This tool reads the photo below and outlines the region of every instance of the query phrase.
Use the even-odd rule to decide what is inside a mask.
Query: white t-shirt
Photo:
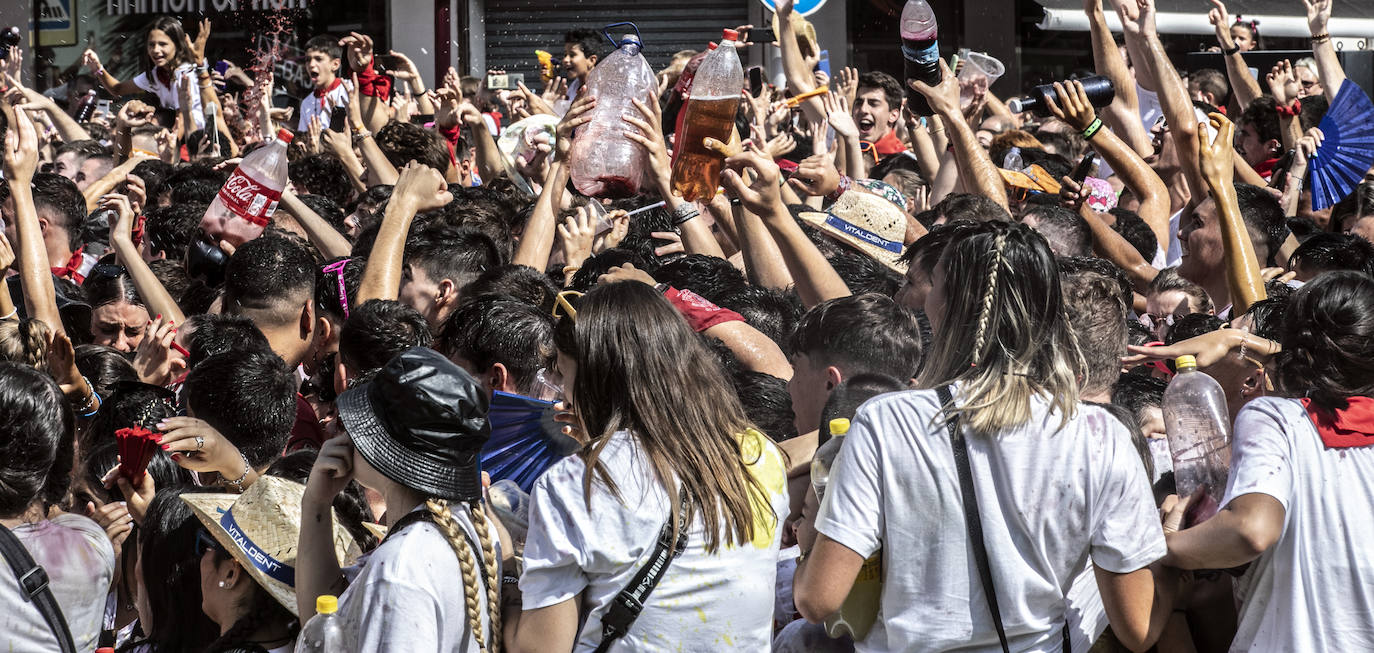
[[[143,90],[154,93],[158,98],[162,108],[180,110],[180,85],[186,83],[191,85],[192,114],[198,130],[205,126],[201,103],[199,82],[195,64],[185,62],[173,70],[171,84],[165,85],[155,76],[150,77],[147,71],[138,74],[133,80],[134,84]]]
[[[617,432],[603,450],[599,458],[620,492],[619,500],[598,481],[593,482],[590,510],[584,500],[583,482],[588,470],[583,460],[573,455],[553,465],[532,488],[529,532],[524,551],[525,563],[520,583],[525,611],[554,605],[581,594],[584,621],[574,651],[593,651],[602,639],[601,619],[612,599],[625,588],[653,550],[670,510],[668,497],[654,477],[648,458],[628,432]],[[613,645],[618,653],[658,651],[767,651],[771,643],[776,567],[783,521],[788,513],[786,472],[779,449],[763,436],[753,432],[742,437],[743,452],[753,474],[767,492],[772,514],[755,514],[753,542],[739,546],[722,546],[712,555],[705,552],[704,528],[699,516],[689,528],[685,553],[674,559],[627,635]]]
[[[1258,398],[1248,403],[1237,416],[1232,447],[1231,470],[1223,505],[1244,494],[1263,493],[1276,499],[1285,507],[1285,521],[1280,539],[1252,564],[1236,584],[1242,603],[1231,651],[1374,651],[1374,556],[1370,548],[1374,533],[1374,447],[1327,449],[1298,399]]]
[[[350,100],[349,81],[337,80],[341,82],[325,93],[323,98],[317,96],[313,90],[300,103],[300,118],[298,124],[298,131],[309,131],[310,119],[315,116],[319,117],[322,129],[328,129],[331,124],[331,110],[336,107],[347,107]]]
[[[24,524],[11,529],[37,563],[43,567],[50,580],[50,588],[64,616],[78,651],[94,651],[101,631],[107,594],[113,580],[116,562],[113,547],[100,525],[83,516],[65,513],[36,524]],[[49,653],[58,650],[57,640],[39,611],[23,597],[17,578],[7,564],[0,564],[0,606],[5,606],[0,621],[0,650],[9,653]]]
[[[1031,417],[1025,424],[992,437],[972,436],[967,441],[984,534],[1004,625],[1012,650],[1061,650],[1068,591],[1090,560],[1104,570],[1123,574],[1141,569],[1164,555],[1166,548],[1148,480],[1127,430],[1104,409],[1081,404],[1075,417],[1060,429],[1061,418],[1041,398],[1034,398]],[[882,548],[884,580],[880,617],[858,651],[1001,651],[965,530],[960,485],[946,426],[938,420],[938,398],[934,389],[886,394],[865,403],[858,412],[831,473],[830,485],[816,519],[817,530],[865,558]]]
[[[465,609],[465,589],[458,560],[448,541],[435,524],[421,521],[385,538],[376,550],[359,561],[360,566],[346,570],[346,577],[356,573],[339,600],[339,610],[356,652],[394,652],[415,653],[479,651]],[[475,557],[481,561],[479,540],[465,508],[453,505],[453,519],[465,533]],[[479,561],[477,569],[479,587],[477,595],[483,630],[487,643],[492,642],[483,569]]]

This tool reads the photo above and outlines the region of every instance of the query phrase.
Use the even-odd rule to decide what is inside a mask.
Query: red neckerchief
[[[1348,406],[1344,409],[1335,410],[1334,414],[1317,410],[1308,398],[1302,398],[1301,402],[1317,430],[1325,446],[1329,448],[1347,448],[1367,446],[1374,444],[1374,398],[1361,396],[1348,398]]]
[[[1261,162],[1254,167],[1255,172],[1257,173],[1266,180],[1267,180],[1271,177],[1274,166],[1278,162],[1279,158],[1272,158]]]
[[[59,278],[69,279],[78,284],[84,283],[84,277],[78,273],[83,264],[83,257],[84,245],[74,251],[65,265],[60,267],[54,267],[50,268],[52,274]]]
[[[147,215],[141,214],[136,217],[135,222],[131,230],[131,240],[136,247],[140,246],[143,240]]]
[[[369,61],[368,65],[361,71],[357,71],[358,90],[360,94],[376,98],[384,102],[389,101],[391,89],[391,79],[376,72],[373,61]]]
[[[901,152],[906,151],[906,147],[897,136],[894,130],[889,129],[885,135],[876,141],[873,145],[876,152],[882,157]]]
[[[330,84],[328,87],[323,89],[317,88],[313,91],[315,97],[322,100],[325,96],[339,87],[342,83],[342,79],[336,77]]]

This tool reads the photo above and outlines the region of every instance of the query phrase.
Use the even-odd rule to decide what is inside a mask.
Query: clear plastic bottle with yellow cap
[[[337,615],[338,599],[333,595],[320,595],[316,600],[316,615],[310,619],[301,630],[295,649],[296,653],[342,652],[353,650],[347,641],[341,618]]]
[[[847,635],[857,641],[865,639],[876,618],[882,593],[882,553],[880,549],[865,560],[850,592],[838,611],[826,619],[825,625],[828,636],[835,637]],[[819,503],[823,498],[834,462],[839,453],[850,427],[849,419],[837,418],[829,421],[828,426],[831,438],[818,448],[811,463],[811,482]]]
[[[1177,374],[1167,386],[1163,400],[1162,411],[1173,464],[1177,493],[1180,498],[1189,498],[1200,486],[1204,493],[1190,505],[1184,519],[1184,527],[1199,523],[1216,514],[1225,491],[1229,470],[1231,427],[1225,395],[1220,385],[1208,375],[1199,371],[1194,356],[1184,355],[1176,359]]]

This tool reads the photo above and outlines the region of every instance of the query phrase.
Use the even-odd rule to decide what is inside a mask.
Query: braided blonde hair
[[[487,586],[488,605],[492,640],[489,645],[482,624],[476,591],[479,583],[476,568],[477,563],[467,539],[452,516],[449,501],[431,498],[425,503],[458,559],[464,587],[464,597],[466,614],[480,653],[498,653],[500,649],[499,602],[495,597],[500,585],[500,577],[493,575],[496,567],[494,550],[488,533],[487,520],[479,502],[470,508],[474,525],[478,525],[479,539],[484,550],[483,554],[484,572],[489,575]],[[491,549],[491,553],[487,554],[487,549]]]
[[[978,321],[975,333],[973,353],[976,366],[976,360],[982,357],[986,336],[988,322],[993,312],[999,272],[1005,257],[1006,233],[998,233],[994,241],[993,255],[990,261],[984,290],[980,304]]]

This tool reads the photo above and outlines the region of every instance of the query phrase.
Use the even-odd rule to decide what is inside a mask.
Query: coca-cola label
[[[218,196],[223,205],[237,216],[254,224],[265,227],[269,221],[269,217],[278,205],[281,191],[272,189],[243,172],[241,168],[237,168],[220,190]]]

